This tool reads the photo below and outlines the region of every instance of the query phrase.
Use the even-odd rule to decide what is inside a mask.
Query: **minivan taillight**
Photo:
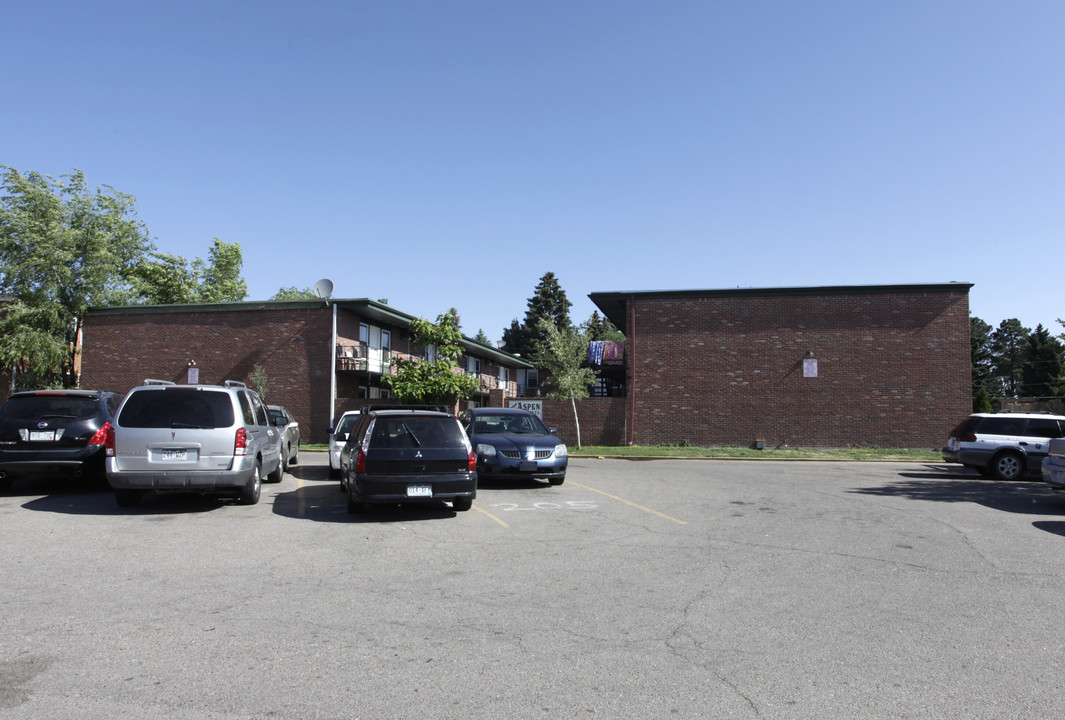
[[[113,457],[115,452],[115,443],[114,428],[110,422],[106,422],[103,426],[95,432],[89,441],[88,445],[103,445],[105,449],[105,454],[110,457]]]
[[[366,454],[361,448],[358,450],[355,467],[355,472],[358,474],[366,474]]]
[[[474,472],[477,467],[477,457],[471,450],[468,454],[468,472]]]
[[[242,456],[247,454],[247,431],[242,427],[237,429],[235,438],[234,453],[235,456]]]

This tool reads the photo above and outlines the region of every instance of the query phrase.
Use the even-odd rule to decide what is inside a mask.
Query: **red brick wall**
[[[188,360],[196,360],[201,383],[219,383],[225,380],[246,381],[256,363],[265,368],[269,387],[266,402],[287,406],[301,425],[301,435],[308,442],[323,442],[328,432],[329,410],[332,308],[296,309],[290,307],[282,309],[205,312],[90,314],[85,322],[81,387],[88,389],[109,389],[125,392],[148,377],[183,383],[187,380]]]
[[[580,426],[580,438],[582,446],[596,445],[617,446],[625,444],[625,398],[615,397],[603,397],[577,400],[577,414]],[[526,401],[542,402],[542,418],[547,427],[556,428],[558,437],[571,448],[577,448],[577,425],[572,404],[568,401],[554,401],[543,398],[522,398]],[[513,398],[501,399],[498,405],[506,407]]]
[[[687,441],[700,446],[751,444],[757,438],[764,438],[768,448],[780,445],[833,447],[866,446],[931,448],[940,446],[951,428],[971,410],[968,294],[958,292],[682,297],[636,297],[627,349],[632,415],[631,437],[634,444],[649,445]],[[818,360],[818,378],[803,377],[802,360],[809,353]]]

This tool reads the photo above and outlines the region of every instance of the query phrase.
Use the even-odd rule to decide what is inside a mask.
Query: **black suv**
[[[36,476],[65,476],[77,479],[84,477],[103,483],[106,436],[122,396],[114,392],[81,390],[31,390],[14,392],[0,408],[0,491],[8,491],[16,478]]]
[[[369,504],[417,503],[450,500],[455,511],[469,510],[476,495],[477,482],[476,461],[469,439],[456,417],[445,411],[419,407],[365,406],[341,451],[342,485],[346,492],[348,512],[355,513],[366,510]]]

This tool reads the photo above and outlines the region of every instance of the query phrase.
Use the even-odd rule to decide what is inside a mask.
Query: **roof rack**
[[[446,413],[450,412],[446,406],[442,405],[416,405],[394,404],[368,404],[361,407],[361,413],[365,414],[372,412],[386,410],[432,411]]]
[[[222,383],[226,387],[232,387],[245,388],[247,387],[246,383],[238,381],[232,380],[226,380]]]
[[[172,381],[163,380],[159,379],[145,379],[142,384],[142,386],[160,385],[167,386],[172,386],[177,384]]]

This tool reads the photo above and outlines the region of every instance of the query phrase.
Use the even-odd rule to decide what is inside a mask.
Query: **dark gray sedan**
[[[285,471],[291,465],[296,465],[299,461],[300,437],[300,426],[293,416],[285,407],[277,405],[269,405],[268,410],[271,422],[279,431],[282,437],[281,453],[282,467]]]
[[[547,479],[553,486],[564,483],[568,462],[568,449],[537,416],[529,411],[509,408],[471,408],[463,413],[460,419],[473,445],[477,460],[477,471],[480,478],[498,477]]]

